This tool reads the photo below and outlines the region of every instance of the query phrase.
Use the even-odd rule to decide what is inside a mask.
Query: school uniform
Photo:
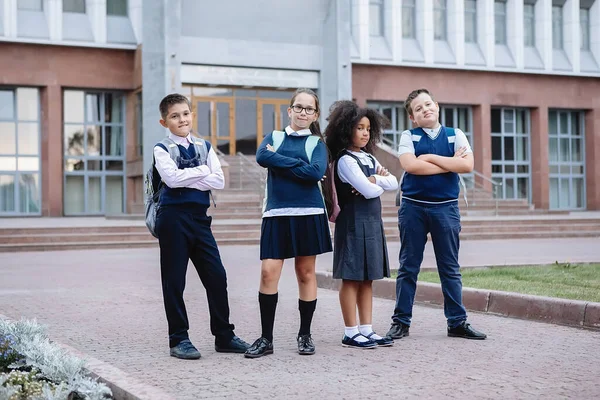
[[[459,242],[459,235],[461,228],[458,201],[460,189],[458,173],[448,172],[429,176],[406,173],[402,181],[402,201],[398,214],[401,247],[399,257],[400,265],[396,285],[396,305],[392,319],[394,324],[410,325],[418,275],[428,234],[431,234],[444,298],[444,309],[449,328],[455,328],[466,322],[467,314],[462,301],[462,285],[458,262]],[[472,152],[464,133],[458,129],[447,128],[441,125],[436,129],[418,128],[403,132],[400,143],[399,154],[412,153],[417,157],[423,154],[434,154],[451,158],[459,148],[466,146],[468,154]]]
[[[266,146],[273,143],[272,134],[267,134],[257,152],[256,158],[259,165],[268,168],[266,203],[262,221],[260,247],[260,259],[286,259],[298,256],[310,256],[332,251],[332,247],[324,201],[318,183],[325,173],[328,161],[328,156],[325,144],[321,140],[314,149],[310,163],[305,148],[307,139],[311,134],[310,129],[305,129],[295,133],[288,125],[285,130],[284,139],[276,152],[267,150]]]
[[[335,166],[335,181],[338,200],[341,210],[336,220],[334,239],[333,278],[358,281],[377,280],[390,276],[389,261],[383,223],[381,216],[381,206],[380,195],[386,190],[396,190],[398,186],[396,178],[391,174],[385,177],[376,174],[377,169],[380,165],[374,157],[364,152],[344,151],[337,160]],[[376,176],[376,183],[371,183],[368,179],[372,174]],[[354,188],[360,195],[353,193]]]
[[[211,230],[212,217],[206,215],[210,204],[210,190],[224,188],[224,177],[219,160],[215,152],[207,141],[208,153],[207,164],[200,166],[190,135],[184,138],[171,134],[168,137],[178,145],[181,157],[175,161],[170,158],[168,150],[160,143],[155,146],[154,155],[156,168],[166,186],[161,192],[159,201],[160,207],[157,215],[156,228],[159,238],[162,288],[169,333],[169,344],[171,348],[188,338],[189,323],[183,296],[187,266],[191,259],[206,290],[209,308],[211,332],[220,343],[227,343],[234,338],[234,325],[229,323],[229,310],[226,272],[222,263],[217,245]]]

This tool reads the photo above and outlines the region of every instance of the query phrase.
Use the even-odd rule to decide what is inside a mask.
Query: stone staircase
[[[0,252],[117,248],[156,247],[159,243],[147,231],[141,214],[105,217],[73,218],[12,218],[0,219]],[[525,200],[499,200],[498,204],[488,193],[470,189],[467,193],[469,202],[468,208],[461,197],[460,203],[462,218],[461,240],[533,238],[600,237],[600,212],[552,212],[533,209]],[[217,207],[211,207],[208,212],[213,218],[212,230],[219,245],[258,245],[260,240],[261,214],[261,190],[255,183],[261,174],[259,169],[252,170],[254,175],[239,170],[245,165],[231,156],[227,156],[230,184],[228,189],[214,192]],[[387,240],[391,242],[399,241],[397,222],[397,207],[395,203],[395,192],[382,195],[382,214]],[[335,225],[330,224],[332,233]]]

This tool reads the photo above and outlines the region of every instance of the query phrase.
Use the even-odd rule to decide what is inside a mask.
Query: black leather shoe
[[[454,328],[448,328],[448,337],[458,337],[467,339],[478,340],[482,340],[486,339],[487,335],[472,328],[470,324],[465,321],[460,325]]]
[[[201,356],[200,352],[194,346],[189,339],[184,339],[174,347],[170,348],[170,355],[177,358],[184,359],[199,359]]]
[[[247,358],[258,358],[268,354],[273,354],[273,346],[272,342],[267,339],[263,337],[258,338],[245,352],[244,356]]]
[[[300,335],[297,337],[298,349],[298,353],[301,355],[311,355],[315,353],[315,347],[312,338],[310,334],[303,334],[305,335]]]
[[[400,339],[404,337],[409,336],[409,330],[410,326],[402,323],[393,323],[390,328],[386,335],[388,338],[395,339]]]
[[[228,343],[224,344],[219,341],[220,340],[215,340],[215,349],[217,352],[228,353],[245,353],[250,346],[250,345],[235,335]]]

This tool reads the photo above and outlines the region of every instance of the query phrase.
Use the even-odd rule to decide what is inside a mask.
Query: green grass
[[[557,263],[549,265],[526,266],[512,267],[495,267],[480,269],[463,268],[461,272],[463,277],[463,287],[496,290],[569,299],[600,302],[600,264],[584,264]],[[437,272],[422,272],[418,275],[420,281],[439,283],[439,277]]]

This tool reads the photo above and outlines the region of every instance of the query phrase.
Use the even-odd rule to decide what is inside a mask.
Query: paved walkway
[[[297,292],[295,278],[290,264],[286,265],[280,286],[280,299],[275,328],[275,354],[258,360],[248,360],[239,355],[222,355],[214,352],[208,326],[205,293],[195,273],[190,268],[186,297],[191,326],[191,337],[204,356],[199,361],[181,361],[168,356],[166,328],[159,278],[158,249],[148,249],[0,254],[0,313],[13,318],[35,318],[48,325],[51,337],[125,371],[134,379],[159,387],[178,399],[273,398],[301,399],[466,398],[565,398],[592,399],[600,397],[600,332],[473,313],[470,318],[476,327],[488,333],[489,339],[480,343],[445,337],[445,322],[441,308],[416,306],[411,336],[399,341],[391,348],[366,351],[345,349],[340,346],[343,325],[336,292],[321,289],[313,326],[317,350],[314,356],[296,355],[295,335],[298,327]],[[228,270],[232,320],[237,326],[236,333],[250,342],[260,333],[257,294],[259,271],[258,248],[254,246],[228,246],[221,249]],[[486,260],[484,264],[500,264],[511,259],[507,254],[496,261],[492,258],[512,248],[511,242],[464,242],[462,260]],[[379,333],[385,333],[394,304],[390,300],[374,299],[374,326]],[[563,241],[516,241],[529,251],[519,250],[523,257],[536,253],[542,259]],[[325,255],[319,259],[319,270],[327,270],[331,259]],[[589,257],[598,241],[589,242]],[[394,259],[398,250],[391,245],[390,253]]]

